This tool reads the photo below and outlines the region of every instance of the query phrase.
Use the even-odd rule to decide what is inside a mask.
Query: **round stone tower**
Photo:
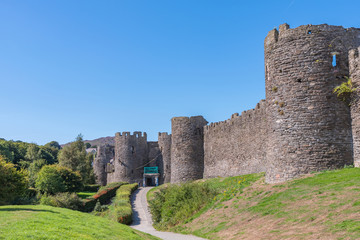
[[[275,29],[269,32],[264,42],[265,56],[265,67],[267,114],[269,132],[268,141],[266,181],[270,183],[281,182],[291,179],[300,174],[326,169],[341,167],[347,164],[352,164],[352,150],[351,119],[348,105],[338,99],[332,90],[344,81],[344,76],[349,76],[348,57],[348,51],[360,45],[360,29],[351,28],[347,29],[340,26],[318,25],[305,25],[291,30],[287,24],[279,26],[279,31]]]
[[[111,162],[109,161],[114,158],[114,146],[113,146],[106,144],[104,145],[99,145],[97,148],[96,156],[94,160],[93,167],[94,173],[96,177],[96,182],[104,187],[107,183],[107,178],[106,165]]]
[[[354,167],[360,167],[360,104],[360,53],[360,46],[359,48],[351,50],[349,54],[350,77],[353,83],[357,90],[353,93],[351,105],[352,128],[353,140],[353,145],[354,151],[353,155],[354,159]]]
[[[207,122],[202,116],[195,116],[193,117],[176,117],[172,118],[172,131],[171,154],[171,183],[183,182],[203,178],[204,164],[204,142],[203,129]]]
[[[128,132],[123,132],[122,134],[118,133],[115,134],[115,157],[114,166],[115,170],[113,174],[112,182],[121,182],[123,181],[131,183],[137,182],[140,183],[142,182],[144,166],[146,163],[148,155],[147,140],[147,133],[136,132],[132,135]]]
[[[162,182],[159,183],[169,183],[171,179],[171,134],[169,135],[168,133],[164,132],[158,134],[158,142],[160,149],[162,157],[163,163],[163,176],[161,176]]]

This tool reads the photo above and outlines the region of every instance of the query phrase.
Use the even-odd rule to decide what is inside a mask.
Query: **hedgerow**
[[[94,195],[90,197],[83,200],[83,206],[82,211],[89,212],[93,211],[97,202],[98,201],[99,201],[101,205],[108,204],[112,198],[116,195],[116,190],[121,186],[127,184],[126,182],[119,182],[117,183],[112,183],[106,186],[100,188],[98,192]]]
[[[123,224],[131,224],[132,220],[132,209],[130,201],[130,197],[133,192],[138,188],[138,183],[133,183],[135,184],[129,184],[121,186],[116,192],[116,197],[112,200],[113,202],[109,207],[107,211],[100,215],[111,219]]]

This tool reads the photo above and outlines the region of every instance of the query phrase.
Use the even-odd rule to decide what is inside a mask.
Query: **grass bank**
[[[120,224],[104,218],[94,216],[90,214],[80,212],[67,209],[40,205],[24,205],[20,206],[10,205],[8,206],[0,206],[0,239],[62,239],[109,239],[130,240],[128,239],[139,240],[146,239],[150,240],[158,238],[149,235],[135,230],[125,225]]]
[[[162,209],[162,216],[160,220],[160,227],[176,232],[189,233],[211,239],[355,239],[360,239],[360,168],[348,168],[339,170],[310,174],[299,179],[280,184],[265,184],[263,174],[255,174],[234,178],[217,178],[191,183],[198,185],[205,184],[216,193],[213,197],[203,204],[199,210],[193,212],[191,216],[179,221],[175,225],[165,219],[170,210],[175,214],[179,211],[174,208]],[[153,198],[159,201],[162,196],[155,191],[162,192],[154,188]],[[183,208],[187,209],[192,200],[182,201]],[[164,200],[163,204],[168,204],[170,200]],[[164,191],[174,191],[171,187]]]
[[[116,192],[116,196],[112,199],[112,203],[108,208],[107,210],[103,212],[99,212],[98,215],[109,218],[110,219],[117,222],[130,225],[132,221],[132,213],[133,215],[130,199],[131,194],[138,188],[138,185],[139,184],[136,183],[132,184],[122,185]]]

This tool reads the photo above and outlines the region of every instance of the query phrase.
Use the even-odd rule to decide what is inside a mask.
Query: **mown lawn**
[[[83,192],[78,192],[77,194],[81,199],[85,199],[92,196],[96,194],[96,192],[93,192],[85,191]]]
[[[126,240],[159,239],[152,236],[135,230],[125,225],[120,224],[107,219],[80,212],[62,208],[58,208],[41,205],[10,205],[6,206],[0,206],[0,239],[62,239],[115,239]]]

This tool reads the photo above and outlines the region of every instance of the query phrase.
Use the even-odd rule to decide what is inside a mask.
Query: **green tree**
[[[85,145],[86,149],[91,148],[91,144],[89,143],[85,143]]]
[[[60,192],[65,192],[66,188],[62,178],[57,170],[55,165],[47,165],[43,167],[42,168],[38,174],[35,185],[37,189],[44,193],[53,194]]]
[[[46,165],[42,167],[38,174],[35,185],[37,189],[44,193],[53,194],[60,192],[73,192],[80,191],[83,186],[81,176],[78,172],[75,172],[70,169],[69,168],[57,165]]]
[[[26,176],[23,171],[19,171],[13,166],[15,165],[11,163],[7,163],[4,158],[0,155],[0,205],[9,204],[11,204],[16,198],[20,196],[26,191],[27,187],[27,181]]]
[[[81,134],[79,134],[74,142],[71,143],[60,150],[58,157],[59,165],[67,167],[74,171],[78,171],[80,173],[84,183],[90,183],[92,171],[92,161],[91,157],[87,156],[86,149],[83,139]]]
[[[59,151],[61,148],[61,147],[59,143],[55,141],[52,141],[48,143],[41,147],[52,154],[56,162],[57,162],[58,155]]]
[[[46,165],[46,160],[42,159],[40,159],[33,161],[29,166],[28,170],[29,174],[29,184],[31,187],[35,187],[35,183],[38,176],[38,174],[42,167]]]
[[[61,148],[60,144],[56,141],[52,141],[48,143],[43,146],[54,148],[60,150]]]

